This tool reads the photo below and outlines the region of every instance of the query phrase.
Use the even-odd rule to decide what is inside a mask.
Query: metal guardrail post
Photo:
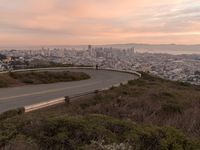
[[[70,104],[70,100],[69,96],[65,96],[65,104],[68,105]]]
[[[97,94],[99,93],[99,90],[95,90],[94,93]]]

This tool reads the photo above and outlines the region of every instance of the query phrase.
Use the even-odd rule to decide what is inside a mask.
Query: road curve
[[[0,113],[1,113],[8,110],[38,103],[47,101],[53,99],[66,96],[72,96],[78,94],[95,90],[98,90],[109,87],[116,84],[133,79],[138,77],[131,74],[113,71],[100,70],[86,69],[65,69],[63,70],[71,71],[84,72],[90,75],[92,77],[91,78],[87,80],[68,82],[63,82],[50,84],[30,85],[18,87],[10,88],[1,88],[0,91]]]

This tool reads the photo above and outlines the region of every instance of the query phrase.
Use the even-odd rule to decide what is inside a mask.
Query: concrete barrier
[[[25,113],[40,109],[51,106],[62,103],[65,103],[65,98],[63,97],[64,98],[60,98],[52,100],[45,102],[35,104],[27,106],[24,107],[25,111]]]
[[[133,70],[130,71],[126,70],[122,70],[109,68],[101,68],[100,70],[114,71],[126,73],[137,75],[139,77],[143,76],[141,75],[142,74],[136,71],[131,71]]]
[[[31,112],[37,110],[51,106],[59,104],[66,103],[68,105],[70,104],[71,100],[72,99],[84,96],[91,94],[92,94],[96,93],[96,89],[95,91],[92,91],[79,94],[72,96],[69,97],[69,96],[62,97],[57,99],[50,100],[48,101],[35,104],[26,106],[24,107],[25,113]]]

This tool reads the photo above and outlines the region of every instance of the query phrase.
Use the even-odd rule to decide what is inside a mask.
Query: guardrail
[[[101,70],[114,71],[126,73],[137,75],[139,77],[143,76],[140,74],[142,73],[140,73],[136,71],[135,71],[121,70],[109,68],[101,68],[103,69],[99,69]]]
[[[25,113],[33,111],[47,107],[52,106],[58,104],[67,103],[71,100],[75,98],[81,97],[92,94],[97,93],[101,91],[109,90],[112,87],[118,87],[122,84],[127,84],[128,82],[129,81],[124,81],[124,82],[113,85],[110,86],[105,88],[93,91],[86,92],[78,94],[68,97],[68,96],[55,99],[44,102],[39,103],[27,106],[24,107]],[[10,72],[16,72],[33,71],[50,70],[54,70],[71,69],[97,69],[94,67],[57,67],[53,68],[46,68],[28,69],[14,70]],[[142,75],[139,73],[135,71],[131,71],[121,70],[106,68],[99,68],[99,70],[113,71],[127,73],[135,75],[139,77],[139,79]],[[8,73],[9,71],[5,72],[0,72],[3,73]]]
[[[65,98],[59,98],[57,99],[52,100],[45,102],[39,103],[27,106],[24,107],[25,111],[25,112],[29,112],[40,109],[54,105],[58,104],[63,103],[65,102]]]
[[[48,101],[35,104],[27,106],[24,107],[24,112],[26,113],[38,110],[44,108],[59,104],[66,103],[64,104],[68,104],[74,101],[74,99],[84,97],[88,95],[97,94],[100,92],[107,90],[110,88],[112,87],[110,87],[108,88],[106,88],[98,90],[87,92],[79,94],[74,95],[69,97],[68,96],[59,98],[57,99],[50,100]],[[112,86],[113,87],[116,87],[120,86],[120,84],[117,84]]]

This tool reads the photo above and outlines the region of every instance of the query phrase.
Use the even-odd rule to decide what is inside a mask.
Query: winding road
[[[101,89],[109,87],[113,85],[137,78],[138,77],[131,74],[113,71],[100,70],[88,69],[62,69],[64,70],[81,72],[85,72],[91,76],[91,78],[87,80],[76,81],[70,82],[64,82],[49,84],[32,85],[10,88],[1,88],[0,91],[0,113],[4,112],[8,110],[38,103],[47,101],[53,99],[66,96],[72,96],[74,95]]]

